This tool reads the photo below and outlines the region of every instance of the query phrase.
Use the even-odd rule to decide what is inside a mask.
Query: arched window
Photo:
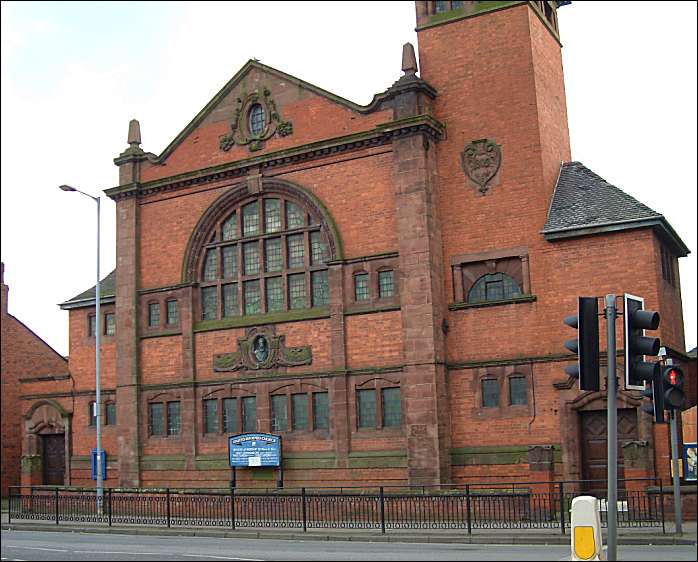
[[[240,316],[262,314],[314,307],[326,307],[329,303],[328,271],[326,263],[330,255],[327,236],[319,220],[291,195],[266,193],[253,199],[245,199],[229,210],[207,235],[198,268],[201,291],[201,319],[210,320]]]
[[[505,300],[521,296],[522,292],[517,282],[509,275],[503,273],[485,274],[477,280],[473,285],[468,294],[468,302],[473,303]]]

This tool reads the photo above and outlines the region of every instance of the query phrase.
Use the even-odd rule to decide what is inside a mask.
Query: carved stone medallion
[[[291,122],[282,120],[277,110],[269,89],[265,87],[261,92],[255,91],[243,98],[238,96],[235,113],[231,126],[231,132],[221,137],[219,145],[221,150],[228,151],[236,144],[240,146],[249,145],[249,151],[261,150],[264,146],[264,142],[276,134],[281,137],[287,136],[293,133],[293,126]]]
[[[286,348],[284,335],[278,336],[274,335],[273,327],[256,327],[247,330],[246,337],[238,339],[238,350],[233,352],[215,355],[213,368],[215,372],[226,372],[242,370],[258,370],[292,366],[307,365],[312,363],[312,350],[310,346]]]
[[[501,164],[501,146],[497,144],[494,140],[483,139],[473,141],[465,146],[464,150],[461,154],[461,161],[463,169],[466,174],[477,186],[480,193],[485,194],[488,190],[488,183],[496,176]]]

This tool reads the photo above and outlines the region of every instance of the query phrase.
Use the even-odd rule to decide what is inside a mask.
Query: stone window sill
[[[457,302],[449,304],[449,310],[453,311],[488,307],[535,302],[538,298],[534,295],[522,295],[524,296],[503,300],[472,303],[464,302]]]

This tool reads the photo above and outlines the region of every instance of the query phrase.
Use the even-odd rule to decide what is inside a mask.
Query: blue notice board
[[[91,459],[92,479],[97,481],[97,448],[91,450]],[[107,479],[107,456],[106,452],[102,449],[101,461],[102,475],[102,479],[105,480]]]
[[[228,442],[229,448],[230,467],[279,467],[281,464],[281,438],[275,435],[262,433],[247,433],[233,436],[230,437]]]

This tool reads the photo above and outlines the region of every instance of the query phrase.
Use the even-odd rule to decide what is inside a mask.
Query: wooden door
[[[65,474],[65,434],[55,434],[53,435],[46,435],[42,436],[43,485],[63,485]]]
[[[605,491],[607,487],[607,412],[603,410],[582,412],[581,422],[582,432],[582,447],[583,479],[588,480],[597,480],[597,482],[589,482],[586,486],[587,491]],[[624,474],[623,443],[638,439],[637,414],[636,409],[619,409],[617,414],[618,438],[618,466],[617,473],[619,490],[624,488]]]

